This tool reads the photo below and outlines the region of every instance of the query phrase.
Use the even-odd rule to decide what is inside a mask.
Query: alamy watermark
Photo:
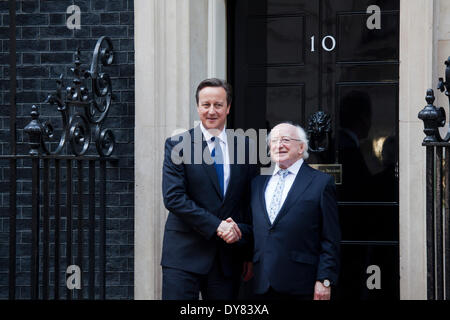
[[[66,275],[68,275],[67,279],[66,280],[66,285],[69,290],[80,289],[81,289],[81,270],[79,266],[77,265],[71,265],[67,267],[66,271]]]
[[[226,134],[228,141],[236,141],[236,143],[228,143],[228,154],[229,164],[257,164],[258,162],[264,166],[271,164],[271,159],[268,150],[267,143],[268,131],[265,129],[254,130],[256,129],[249,129],[245,131],[242,129],[225,129]],[[171,152],[171,160],[175,165],[186,164],[213,164],[214,160],[211,157],[210,152],[208,147],[203,148],[203,134],[198,128],[193,131],[193,137],[189,131],[175,134],[181,130],[176,130],[170,139],[175,144]],[[271,174],[273,170],[273,167],[263,167],[260,174]]]
[[[72,5],[67,8],[66,12],[67,14],[71,14],[68,18],[66,22],[66,24],[67,28],[71,30],[76,29],[78,30],[81,29],[81,11],[79,6],[75,5]]]
[[[367,267],[366,272],[368,274],[370,274],[366,282],[366,285],[369,290],[372,290],[377,289],[377,290],[381,289],[381,270],[379,266],[377,265],[371,265]]]

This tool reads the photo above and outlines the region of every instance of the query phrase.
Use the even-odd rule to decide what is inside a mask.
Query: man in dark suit
[[[248,137],[234,135],[231,130],[225,130],[226,118],[229,112],[232,99],[231,88],[225,81],[217,79],[206,79],[199,84],[196,94],[197,110],[201,121],[200,125],[182,134],[166,140],[162,187],[165,206],[169,211],[165,227],[161,262],[163,274],[162,291],[162,299],[189,300],[197,300],[200,292],[204,300],[236,299],[244,259],[245,247],[243,236],[247,239],[251,239],[249,201],[250,181],[257,173],[256,158],[250,159],[255,153]],[[250,164],[251,159],[254,165]]]
[[[301,127],[284,123],[274,127],[268,138],[271,158],[276,164],[273,175],[259,176],[252,181],[251,194],[251,207],[253,220],[254,250],[253,265],[255,292],[261,299],[303,299],[328,300],[331,296],[331,288],[336,284],[338,277],[340,232],[334,181],[332,177],[308,166],[304,161],[308,156],[308,146],[305,132]]]

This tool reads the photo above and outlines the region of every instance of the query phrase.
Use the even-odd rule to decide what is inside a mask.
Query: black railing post
[[[81,285],[78,291],[78,299],[83,299],[84,276],[83,259],[83,163],[82,159],[77,161],[78,189],[78,201],[77,205],[78,213],[78,222],[77,229],[78,233],[77,238],[78,241],[77,264],[80,269],[80,273],[81,279],[80,278]]]
[[[444,203],[445,207],[444,218],[444,235],[445,253],[444,251],[445,259],[445,268],[444,272],[445,284],[445,299],[450,301],[450,233],[449,225],[450,213],[450,190],[449,186],[450,180],[450,176],[449,172],[450,166],[450,146],[445,146],[444,179],[445,190],[444,195]]]
[[[72,263],[72,160],[68,159],[66,162],[66,270]],[[67,292],[66,293],[67,300],[72,300],[72,290],[66,285]]]
[[[17,159],[10,159],[10,178],[9,182],[10,186],[9,209],[9,274],[9,299],[11,300],[15,299],[16,277],[16,220],[17,208],[16,206],[17,200],[16,196],[17,192],[16,169]]]
[[[31,300],[39,299],[39,260],[40,256],[39,253],[40,213],[40,204],[39,200],[40,192],[40,177],[39,173],[40,167],[40,160],[37,156],[32,159],[32,240],[31,263],[30,265],[31,269]]]
[[[427,256],[427,298],[430,300],[440,300],[445,299],[450,300],[450,236],[449,232],[450,214],[450,183],[449,179],[450,159],[450,127],[447,131],[446,137],[442,138],[440,134],[439,128],[444,126],[446,122],[446,116],[443,108],[434,106],[435,97],[433,89],[428,89],[426,96],[427,105],[421,110],[418,116],[424,123],[424,132],[426,136],[423,141],[422,145],[426,147],[426,234]],[[445,61],[446,69],[446,79],[439,78],[438,89],[446,94],[449,99],[450,105],[450,57]],[[443,157],[443,148],[445,151],[445,160]]]
[[[9,94],[10,98],[10,123],[9,121],[10,139],[11,155],[16,155],[16,80],[17,71],[16,64],[16,1],[12,0],[9,0],[9,40],[8,44],[9,48],[9,74],[10,90]],[[16,205],[16,198],[17,188],[16,181],[17,163],[15,158],[10,158],[10,177],[9,218],[9,269],[9,299],[15,299],[16,291],[16,224],[16,216],[17,212]]]
[[[435,161],[436,159],[435,167],[435,178],[436,205],[435,216],[435,236],[436,273],[436,299],[441,301],[444,297],[443,290],[444,292],[443,256],[443,227],[442,223],[443,195],[443,186],[442,182],[443,172],[442,168],[443,162],[443,149],[441,146],[435,147]]]
[[[49,266],[50,256],[49,251],[50,241],[49,208],[49,198],[50,194],[49,187],[49,159],[44,159],[43,182],[43,244],[42,242],[43,250],[43,274],[42,278],[43,284],[43,299],[48,301],[49,297]]]
[[[427,300],[435,300],[435,253],[434,230],[435,217],[434,196],[434,147],[427,147],[426,166],[426,188],[427,192],[426,201],[426,228],[427,250]]]
[[[99,258],[100,266],[100,299],[105,300],[106,298],[106,160],[100,160],[100,233],[100,242]]]
[[[89,241],[89,299],[94,301],[95,297],[95,164],[96,162],[90,159],[89,164]]]
[[[60,160],[55,158],[55,194],[54,217],[55,221],[54,234],[54,245],[55,243],[54,252],[54,299],[59,301],[60,268],[59,266],[60,260],[60,213],[61,215],[60,206],[60,193],[61,195],[60,188]]]
[[[40,208],[39,198],[40,196],[40,177],[39,173],[40,169],[40,162],[39,153],[40,147],[42,130],[42,126],[38,119],[39,117],[39,113],[37,107],[33,105],[31,115],[32,119],[28,125],[23,129],[29,136],[29,141],[30,149],[29,153],[32,159],[32,246],[30,270],[31,274],[31,299],[39,299],[39,256]]]

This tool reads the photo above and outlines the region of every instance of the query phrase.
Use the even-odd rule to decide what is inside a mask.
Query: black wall
[[[81,51],[81,60],[83,69],[89,69],[95,44],[99,36],[109,36],[113,41],[115,60],[113,65],[104,69],[112,78],[114,100],[104,127],[113,129],[116,139],[115,155],[119,160],[115,162],[109,162],[107,166],[107,230],[106,299],[132,299],[134,287],[133,271],[134,267],[134,15],[133,0],[16,0],[17,90],[16,98],[17,154],[26,154],[29,149],[27,135],[23,133],[23,129],[30,120],[31,105],[36,104],[39,108],[42,120],[49,120],[56,125],[59,121],[59,115],[55,107],[43,103],[48,94],[56,90],[56,80],[60,74],[64,75],[64,88],[72,84],[73,75],[70,70],[73,65],[75,50],[79,47]],[[17,275],[16,279],[17,287],[16,298],[30,298],[29,279],[31,244],[31,170],[29,162],[19,160],[17,172]],[[0,1],[0,153],[5,156],[11,152],[9,123],[10,119],[9,25],[10,21],[8,1]],[[8,299],[9,184],[9,161],[0,160],[0,299]],[[81,30],[71,30],[66,27],[66,22],[70,15],[65,12],[72,3],[81,8]],[[62,274],[61,288],[64,288],[64,275]],[[65,229],[64,210],[62,228]],[[60,297],[66,298],[63,290]]]

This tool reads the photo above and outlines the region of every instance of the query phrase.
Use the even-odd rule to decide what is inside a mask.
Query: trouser
[[[234,277],[226,277],[221,270],[219,259],[216,257],[208,274],[204,275],[194,273],[179,269],[167,267],[162,268],[163,275],[162,288],[162,300],[198,300],[200,292],[203,300],[227,300],[236,299],[238,293],[240,277],[238,275]]]

